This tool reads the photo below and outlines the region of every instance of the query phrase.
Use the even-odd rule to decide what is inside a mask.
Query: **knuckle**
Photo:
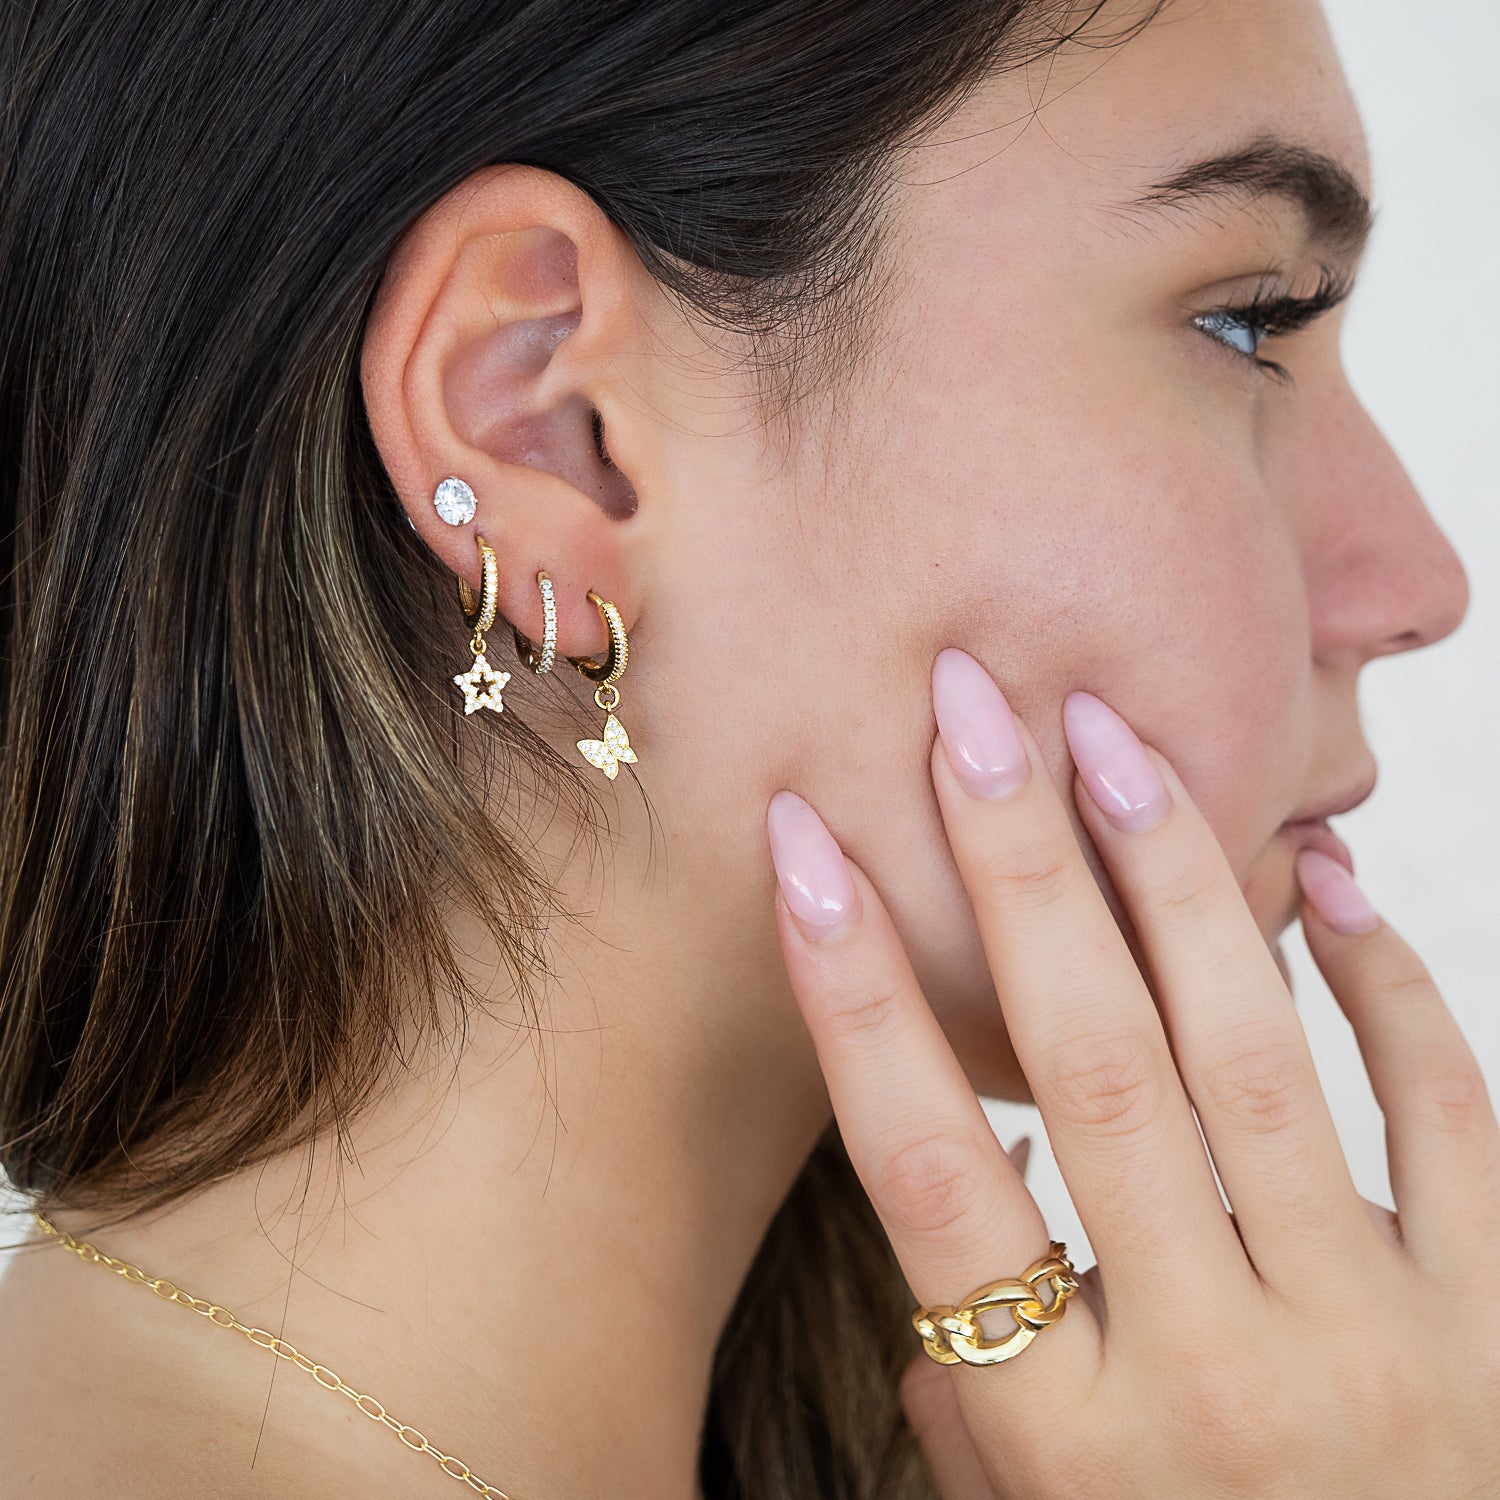
[[[878,1172],[873,1198],[882,1216],[906,1233],[925,1236],[943,1234],[978,1210],[987,1189],[988,1174],[995,1167],[991,1158],[978,1143],[961,1134],[936,1132],[905,1144],[890,1155]]]
[[[1207,1064],[1202,1072],[1204,1094],[1211,1106],[1241,1129],[1263,1134],[1280,1133],[1303,1118],[1311,1090],[1317,1087],[1305,1048],[1293,1041],[1268,1039],[1235,1050]]]
[[[841,1042],[864,1042],[883,1034],[894,1026],[900,1002],[899,992],[893,988],[873,988],[835,996],[824,1008],[825,1024],[832,1037]]]
[[[1076,861],[1080,857],[1076,845],[1069,849],[1050,836],[1040,836],[1027,843],[994,850],[984,858],[980,871],[985,889],[1006,905],[1027,910],[1050,905],[1073,889],[1076,878]]]
[[[1277,1473],[1285,1461],[1286,1435],[1268,1409],[1267,1382],[1250,1360],[1223,1352],[1197,1349],[1183,1354],[1176,1367],[1173,1389],[1182,1428],[1189,1435],[1201,1463],[1220,1485],[1237,1492],[1240,1488],[1255,1489]]]
[[[1425,1064],[1418,1074],[1411,1095],[1412,1106],[1431,1127],[1444,1134],[1460,1135],[1469,1133],[1491,1117],[1493,1108],[1485,1078],[1476,1060],[1470,1056],[1448,1057]]]
[[[1174,925],[1193,925],[1211,912],[1222,898],[1222,883],[1214,872],[1198,868],[1188,868],[1157,880],[1149,898],[1149,905],[1154,919]]]
[[[1056,1104],[1069,1123],[1114,1135],[1128,1135],[1147,1129],[1157,1117],[1162,1065],[1153,1048],[1143,1036],[1127,1033],[1057,1045],[1047,1073]]]
[[[1076,1428],[1061,1433],[1035,1466],[1039,1474],[1035,1493],[1049,1492],[1068,1496],[1070,1500],[1114,1500],[1121,1492],[1121,1457],[1118,1443],[1098,1440],[1080,1435]]]
[[[1414,997],[1419,1000],[1435,997],[1439,994],[1430,971],[1414,951],[1403,946],[1403,951],[1391,961],[1382,982],[1383,987],[1389,995]]]
[[[1367,1358],[1331,1362],[1324,1372],[1324,1385],[1333,1406],[1346,1430],[1375,1434],[1398,1432],[1403,1416],[1413,1411],[1414,1398],[1420,1394],[1408,1365],[1401,1360],[1399,1349],[1388,1346],[1378,1349],[1367,1347]]]

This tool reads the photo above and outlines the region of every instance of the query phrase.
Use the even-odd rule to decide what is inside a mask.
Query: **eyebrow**
[[[1303,212],[1312,240],[1357,261],[1363,253],[1375,220],[1371,202],[1347,167],[1323,151],[1273,135],[1261,135],[1238,149],[1192,162],[1152,186],[1126,206],[1154,210],[1236,199],[1260,200],[1281,199]]]

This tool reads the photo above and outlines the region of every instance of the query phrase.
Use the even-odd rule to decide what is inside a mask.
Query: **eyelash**
[[[1292,384],[1292,377],[1283,365],[1236,347],[1213,330],[1228,327],[1261,333],[1256,346],[1266,337],[1285,336],[1304,328],[1347,298],[1352,290],[1352,277],[1334,272],[1329,266],[1320,264],[1320,276],[1317,288],[1307,297],[1297,297],[1272,291],[1265,285],[1248,301],[1213,309],[1194,318],[1193,323],[1233,355],[1251,361],[1284,386]]]

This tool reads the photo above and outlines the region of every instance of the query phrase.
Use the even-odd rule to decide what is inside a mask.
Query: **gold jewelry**
[[[167,1301],[174,1301],[209,1319],[217,1326],[238,1331],[259,1347],[266,1348],[308,1372],[321,1385],[348,1397],[360,1412],[394,1431],[405,1446],[415,1451],[431,1453],[446,1474],[464,1481],[472,1491],[493,1500],[512,1500],[505,1492],[481,1480],[464,1462],[435,1448],[421,1432],[391,1417],[381,1402],[350,1387],[330,1369],[300,1353],[295,1347],[263,1329],[247,1327],[225,1308],[192,1296],[168,1280],[151,1277],[132,1264],[105,1255],[89,1242],[80,1240],[49,1222],[41,1213],[33,1209],[32,1214],[39,1227],[85,1261],[92,1261],[136,1284],[145,1285]]]
[[[482,536],[476,536],[477,544],[481,557],[482,599],[476,601],[473,589],[461,575],[457,581],[460,606],[466,620],[474,626],[469,648],[474,652],[474,662],[469,671],[454,676],[452,681],[464,691],[466,717],[482,707],[503,712],[501,691],[510,678],[509,672],[496,672],[486,660],[487,643],[483,634],[495,623],[498,595],[498,571],[494,551]]]
[[[524,665],[536,675],[543,675],[552,669],[554,662],[557,625],[556,608],[552,581],[546,571],[539,571],[536,576],[543,604],[543,643],[539,651],[516,626],[512,626],[516,647]]]
[[[636,762],[639,758],[630,746],[627,733],[613,712],[619,701],[619,691],[613,684],[624,673],[628,658],[628,642],[624,626],[617,607],[590,590],[587,597],[599,608],[609,630],[610,640],[607,659],[602,664],[589,657],[567,657],[570,663],[597,684],[594,696],[597,705],[608,713],[602,740],[586,739],[577,741],[578,748],[589,762],[603,771],[612,780],[616,778],[620,762]]]
[[[1034,1262],[1019,1278],[998,1280],[981,1287],[959,1306],[918,1307],[912,1314],[913,1325],[922,1337],[925,1350],[935,1361],[944,1364],[992,1365],[1014,1357],[1030,1344],[1037,1332],[1061,1320],[1068,1299],[1080,1285],[1062,1242],[1050,1241],[1048,1254]],[[1018,1326],[1001,1339],[986,1339],[977,1322],[983,1309],[1008,1305]],[[1034,1290],[1042,1280],[1050,1280],[1055,1296],[1050,1306],[1044,1306]]]

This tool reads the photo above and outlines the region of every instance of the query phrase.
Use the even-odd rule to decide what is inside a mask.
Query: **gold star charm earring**
[[[474,628],[469,647],[475,655],[470,669],[453,677],[454,683],[464,691],[466,716],[484,707],[500,713],[505,708],[500,694],[511,674],[493,670],[486,658],[487,643],[484,634],[495,622],[498,596],[498,570],[494,551],[482,536],[476,536],[481,559],[482,595],[476,600],[473,589],[462,576],[457,581],[459,600],[465,619]]]
[[[577,741],[578,748],[587,760],[612,780],[617,777],[620,762],[635,762],[639,759],[631,747],[625,730],[613,712],[619,701],[619,691],[614,684],[627,667],[628,643],[624,626],[617,607],[590,590],[587,596],[602,613],[609,631],[610,641],[607,659],[602,664],[588,657],[568,657],[569,662],[583,674],[597,683],[594,696],[597,705],[607,713],[602,740],[586,739]]]

